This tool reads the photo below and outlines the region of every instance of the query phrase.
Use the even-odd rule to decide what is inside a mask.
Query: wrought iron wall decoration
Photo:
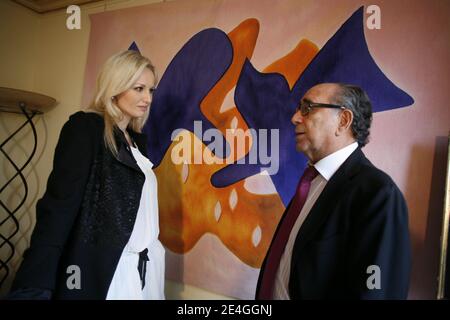
[[[56,100],[48,96],[32,92],[10,88],[0,87],[0,113],[14,113],[21,114],[25,117],[25,121],[0,144],[0,151],[2,155],[10,165],[14,168],[15,172],[10,178],[2,177],[0,184],[0,195],[5,192],[15,179],[19,179],[23,185],[24,193],[17,206],[12,208],[6,203],[0,199],[0,212],[3,212],[0,216],[0,250],[6,245],[7,249],[1,252],[7,252],[6,256],[0,255],[0,289],[10,274],[10,267],[9,263],[14,256],[15,252],[15,247],[12,239],[19,231],[20,226],[16,215],[27,199],[28,193],[28,185],[23,171],[30,163],[37,149],[37,134],[33,119],[35,116],[47,111],[56,104]],[[31,128],[34,142],[30,153],[25,161],[22,165],[18,165],[6,151],[5,146],[12,142],[12,138],[28,126]],[[7,230],[1,227],[8,223],[13,223],[13,230]]]

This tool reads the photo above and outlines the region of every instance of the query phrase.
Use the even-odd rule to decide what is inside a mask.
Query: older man
[[[366,94],[361,88],[351,85],[327,83],[314,86],[304,96],[292,119],[295,129],[296,148],[309,159],[309,165],[300,181],[296,192],[280,222],[260,272],[256,295],[257,299],[406,299],[408,291],[410,270],[410,247],[407,206],[401,192],[389,176],[374,166],[364,155],[361,149],[368,141],[372,115],[371,104]]]

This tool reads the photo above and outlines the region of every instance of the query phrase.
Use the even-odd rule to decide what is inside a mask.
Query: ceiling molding
[[[19,4],[40,14],[58,10],[65,9],[71,5],[80,5],[90,3],[98,2],[104,0],[11,0],[14,2]]]

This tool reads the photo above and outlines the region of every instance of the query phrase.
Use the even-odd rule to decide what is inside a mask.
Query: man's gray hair
[[[369,97],[363,89],[354,85],[338,83],[339,89],[335,99],[336,99],[335,103],[344,107],[352,111],[353,115],[353,121],[351,125],[352,132],[360,147],[364,146],[369,142],[370,128],[372,121],[372,106]]]

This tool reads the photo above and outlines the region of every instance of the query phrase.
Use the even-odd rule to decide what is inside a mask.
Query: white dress
[[[152,169],[153,165],[137,148],[131,147],[132,153],[139,167],[145,175],[145,181],[143,188],[136,220],[129,240],[123,251],[111,282],[106,299],[109,300],[134,300],[165,299],[164,290],[165,250],[158,239],[159,231],[158,201],[157,192],[157,179]],[[139,254],[147,247],[149,261],[146,262],[146,268],[145,285],[143,289],[138,269]]]

